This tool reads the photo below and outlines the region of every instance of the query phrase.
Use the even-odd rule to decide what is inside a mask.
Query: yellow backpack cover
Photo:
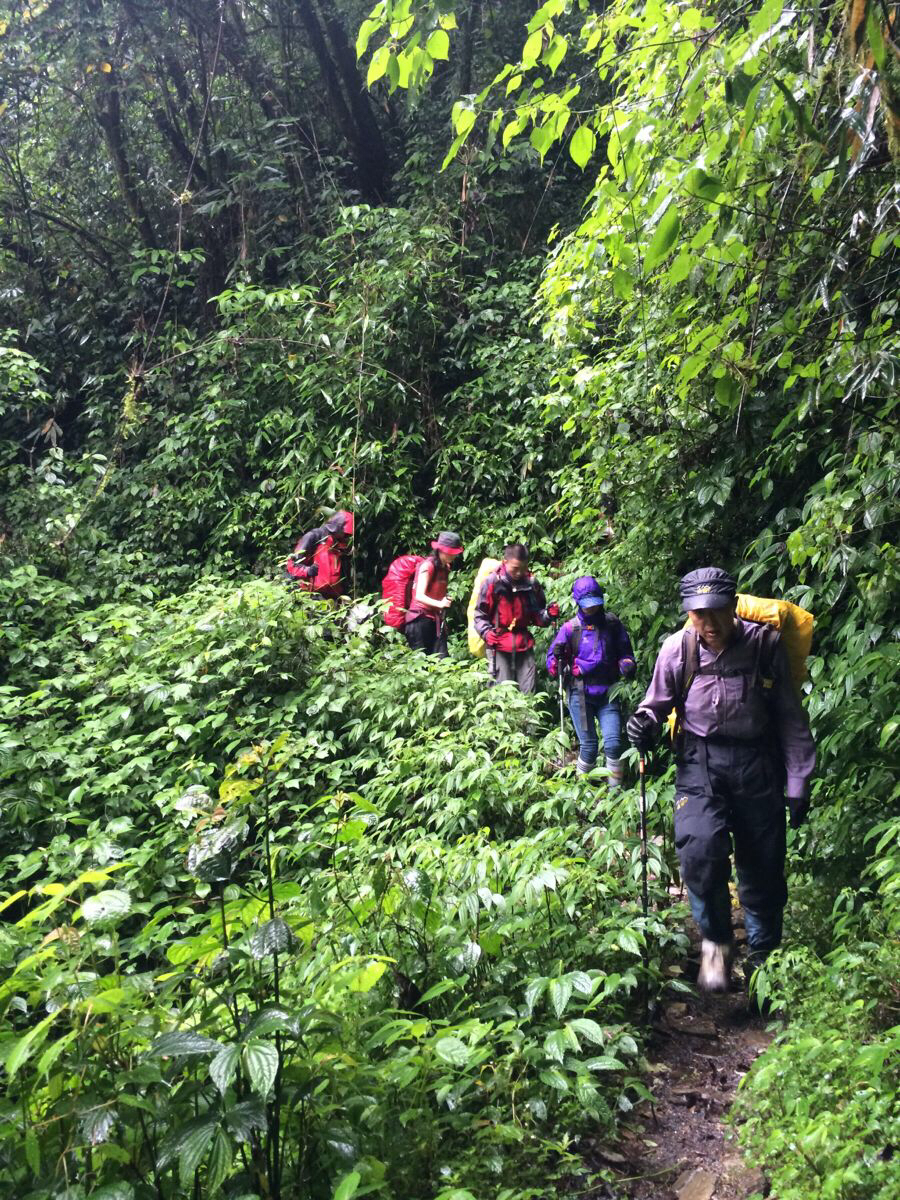
[[[491,558],[484,558],[478,569],[467,609],[467,636],[469,652],[476,658],[481,658],[485,656],[486,649],[484,641],[475,629],[474,624],[475,611],[481,589],[487,576],[502,565],[502,560]]]
[[[812,613],[788,601],[737,594],[737,615],[743,619],[771,625],[778,629],[786,652],[793,681],[797,690],[808,677],[806,661],[811,649],[814,621]]]

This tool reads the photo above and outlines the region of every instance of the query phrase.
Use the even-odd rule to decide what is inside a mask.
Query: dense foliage
[[[580,569],[600,574],[635,639],[645,680],[660,637],[674,627],[673,576],[703,560],[734,568],[747,589],[797,600],[817,614],[807,702],[821,757],[810,824],[792,836],[789,941],[757,980],[791,1018],[745,1083],[736,1115],[744,1143],[782,1200],[884,1198],[896,1193],[898,1013],[897,540],[898,29],[896,4],[673,4],[422,0],[171,3],[6,0],[0,7],[0,465],[3,482],[0,771],[2,861],[0,1182],[20,1198],[441,1196],[444,1200],[516,1200],[588,1185],[577,1140],[589,1128],[604,1140],[644,1092],[639,1051],[647,1002],[680,986],[684,910],[669,907],[671,769],[664,751],[654,763],[652,917],[640,916],[634,789],[615,799],[558,769],[561,748],[549,699],[492,694],[462,655],[435,665],[409,656],[366,607],[324,611],[273,578],[291,539],[339,505],[358,513],[351,591],[365,598],[394,553],[421,548],[434,528],[459,529],[469,550],[453,610],[462,608],[477,560],[511,538],[530,541],[557,600]]]

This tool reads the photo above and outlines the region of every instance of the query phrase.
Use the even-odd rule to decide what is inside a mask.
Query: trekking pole
[[[565,735],[564,712],[564,689],[563,672],[560,666],[557,673],[558,676],[558,691],[559,703],[560,725],[560,732],[563,737]]]
[[[649,947],[647,925],[649,910],[648,887],[648,851],[646,785],[646,765],[644,753],[640,751],[638,765],[640,789],[640,842],[642,909],[644,924],[644,948],[642,957],[644,970],[643,993],[644,1010],[649,1020],[650,1012],[649,985]]]
[[[639,757],[640,807],[641,877],[642,899],[642,914],[646,924],[649,910],[648,891],[648,847],[647,824],[645,756],[642,752]]]

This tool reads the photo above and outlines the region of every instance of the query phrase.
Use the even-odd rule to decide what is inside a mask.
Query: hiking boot
[[[606,756],[606,765],[608,773],[608,785],[611,789],[621,787],[624,780],[625,768],[624,763],[621,758],[614,758]]]
[[[579,775],[585,775],[592,771],[595,764],[586,762],[579,756],[576,762],[576,773]]]
[[[698,986],[702,991],[713,992],[726,992],[729,987],[729,972],[732,947],[730,943],[721,944],[703,938],[701,949],[701,962],[697,982]]]

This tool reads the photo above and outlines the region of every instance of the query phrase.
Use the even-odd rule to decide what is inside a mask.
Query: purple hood
[[[595,577],[588,575],[577,578],[574,582],[572,592],[575,602],[580,605],[581,601],[590,596],[597,596],[602,600],[604,596],[603,588]]]

